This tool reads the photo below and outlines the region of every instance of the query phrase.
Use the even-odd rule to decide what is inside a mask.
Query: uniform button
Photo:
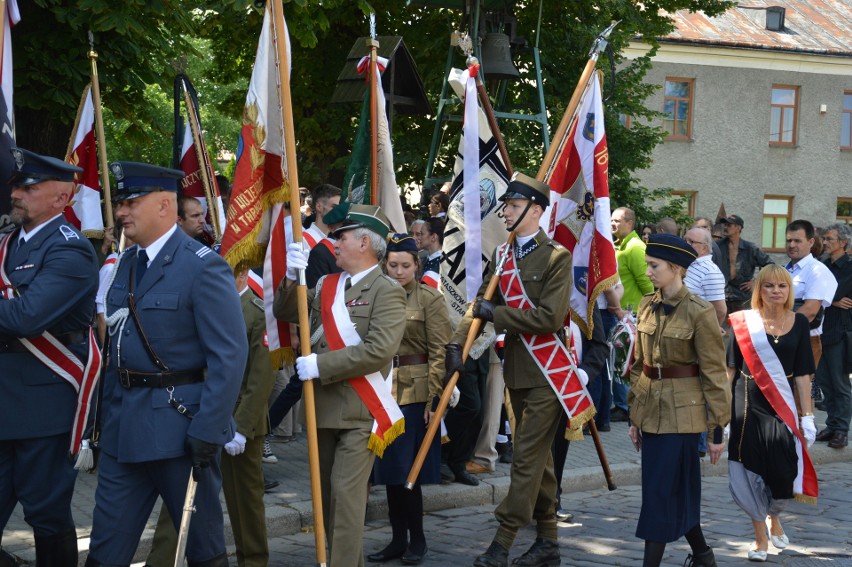
[[[158,306],[161,304],[160,300],[158,300],[154,303]]]
[[[324,348],[327,347],[327,343],[323,341],[320,346]]]
[[[125,333],[124,331],[125,336],[129,336],[130,334],[130,329],[125,329]]]

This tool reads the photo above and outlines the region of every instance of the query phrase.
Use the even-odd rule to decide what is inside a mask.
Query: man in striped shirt
[[[712,237],[710,232],[703,228],[692,228],[685,234],[685,240],[698,252],[698,257],[689,267],[683,282],[690,292],[704,299],[712,304],[716,312],[717,320],[722,328],[727,312],[727,308],[725,300],[725,282],[724,275],[712,259]]]

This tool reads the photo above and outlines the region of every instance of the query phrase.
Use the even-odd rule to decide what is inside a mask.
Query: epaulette
[[[67,224],[60,224],[58,229],[66,241],[73,239],[80,240],[81,234],[71,226]]]
[[[550,238],[547,244],[557,250],[563,249],[567,251],[567,249],[560,243]]]
[[[696,303],[703,307],[711,307],[712,305],[706,300],[694,294],[690,293],[689,295],[689,299],[695,303]]]
[[[428,295],[432,295],[440,297],[444,297],[441,291],[427,284],[421,283],[419,285],[421,292],[427,293]]]
[[[262,311],[265,311],[265,307],[264,302],[263,300],[257,297],[256,297],[252,299],[252,303]]]
[[[394,286],[400,286],[401,284],[396,280],[385,274],[380,275]]]
[[[194,240],[192,240],[186,244],[186,247],[192,251],[198,258],[203,258],[209,254],[213,253],[212,249]]]

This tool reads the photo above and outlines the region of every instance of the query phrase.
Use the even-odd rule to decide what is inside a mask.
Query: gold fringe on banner
[[[384,438],[379,437],[376,433],[371,433],[367,448],[381,458],[385,450],[394,440],[405,432],[405,423],[404,419],[400,419],[387,431],[384,434]]]
[[[582,430],[586,423],[592,419],[593,419],[597,412],[594,405],[590,405],[587,409],[570,419],[569,424],[565,431],[565,439],[572,441],[584,440],[584,436]]]

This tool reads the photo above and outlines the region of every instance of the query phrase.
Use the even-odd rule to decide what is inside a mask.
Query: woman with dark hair
[[[779,550],[788,546],[789,540],[781,525],[779,515],[790,498],[815,503],[818,488],[816,476],[807,451],[816,436],[810,391],[810,375],[816,371],[809,336],[809,322],[803,314],[793,312],[793,284],[790,274],[781,266],[770,264],[759,272],[753,288],[752,309],[736,312],[730,318],[734,339],[728,362],[733,392],[729,465],[729,485],[734,500],[751,519],[755,532],[755,547],[748,551],[748,560],[763,562],[767,559],[769,541]],[[770,530],[767,536],[766,517],[770,518]]]
[[[660,565],[667,544],[685,535],[693,553],[687,557],[687,566],[716,567],[713,550],[707,545],[700,524],[701,477],[698,444],[700,433],[708,432],[708,451],[712,465],[718,461],[724,448],[723,429],[728,422],[730,413],[730,391],[724,367],[725,351],[714,308],[710,303],[690,293],[682,282],[686,269],[697,256],[695,250],[681,238],[666,233],[650,236],[646,249],[647,275],[658,291],[644,296],[639,305],[634,363],[632,367],[628,399],[630,421],[629,436],[636,449],[642,453],[642,504],[636,535],[645,541],[643,567],[656,567]]]
[[[406,314],[406,327],[393,370],[393,394],[403,413],[405,420],[405,433],[398,437],[385,451],[381,459],[376,460],[373,471],[373,484],[386,485],[389,516],[392,529],[392,540],[384,549],[368,556],[369,562],[385,562],[399,557],[406,566],[420,564],[428,550],[423,529],[423,505],[421,484],[440,484],[440,436],[435,436],[417,482],[411,491],[403,486],[425,435],[427,425],[434,417],[432,400],[441,395],[444,370],[444,345],[450,341],[451,327],[445,301],[441,293],[426,285],[418,283],[415,278],[419,268],[417,249],[414,239],[405,233],[392,236],[388,244],[384,271],[405,289],[407,297]],[[458,400],[457,389],[449,403],[453,407]]]
[[[446,217],[449,206],[449,199],[448,195],[439,191],[434,193],[430,199],[428,207],[429,213],[431,217],[438,217],[442,218]]]
[[[643,241],[647,244],[648,240],[651,235],[658,234],[658,230],[656,224],[649,224],[643,226],[641,230],[640,235]]]

